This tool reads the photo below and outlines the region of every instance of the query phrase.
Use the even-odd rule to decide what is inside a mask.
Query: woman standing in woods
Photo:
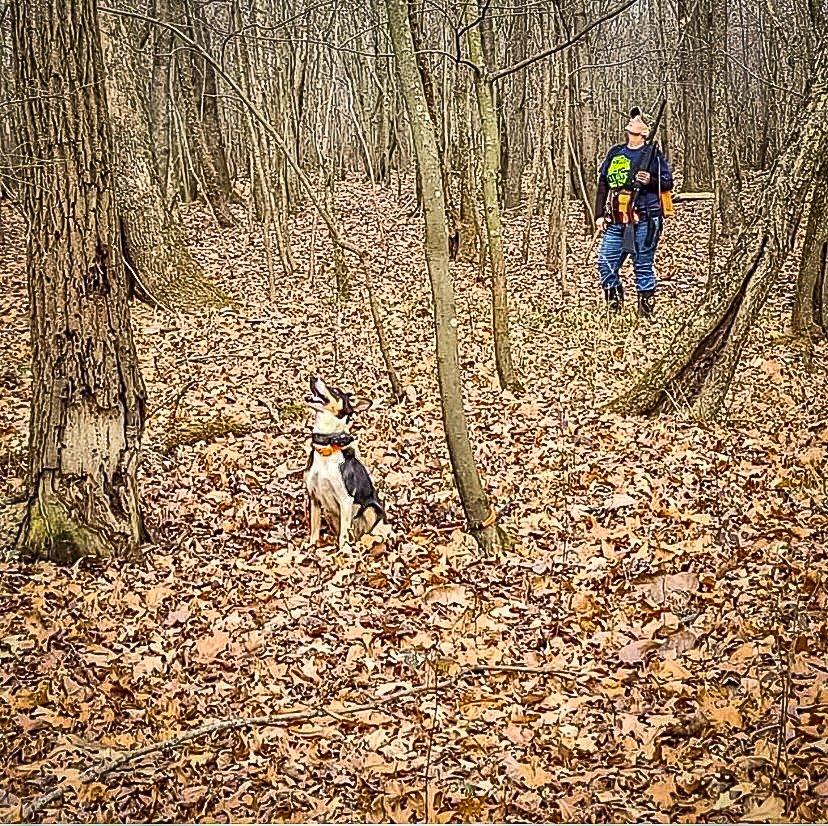
[[[598,269],[607,304],[611,312],[621,312],[624,293],[619,271],[627,255],[623,248],[624,227],[631,220],[635,225],[635,251],[632,255],[638,296],[637,309],[639,317],[651,318],[653,314],[656,282],[654,260],[663,225],[662,194],[673,188],[672,174],[666,159],[656,147],[647,160],[644,156],[650,129],[649,120],[635,107],[625,128],[627,142],[612,147],[600,167],[595,213],[597,230],[604,232],[598,258]],[[634,209],[629,209],[634,183],[641,187]]]

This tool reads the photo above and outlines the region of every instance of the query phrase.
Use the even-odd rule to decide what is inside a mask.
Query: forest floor
[[[483,560],[463,532],[442,435],[434,363],[429,290],[420,243],[421,222],[388,192],[353,183],[341,189],[337,206],[349,234],[371,248],[396,364],[409,390],[405,404],[393,405],[357,272],[352,296],[337,309],[324,233],[308,211],[293,220],[297,273],[269,300],[261,236],[244,228],[219,231],[199,209],[185,213],[196,257],[237,301],[236,310],[182,318],[136,306],[132,316],[151,412],[139,472],[147,522],[155,541],[141,563],[55,565],[20,561],[9,550],[21,511],[30,373],[22,226],[5,207],[0,260],[0,703],[0,816],[15,820],[23,803],[63,783],[66,793],[34,817],[48,820],[623,821],[825,820],[828,816],[828,556],[825,471],[828,436],[828,350],[823,343],[810,357],[785,332],[792,297],[783,290],[771,297],[734,385],[726,423],[701,427],[684,408],[651,420],[602,413],[601,407],[664,348],[677,324],[699,301],[706,274],[707,205],[681,206],[661,242],[658,323],[636,323],[632,311],[608,323],[574,209],[571,217],[572,293],[566,296],[544,267],[544,221],[535,220],[527,265],[520,258],[523,216],[508,214],[506,230],[515,359],[527,389],[516,397],[497,388],[489,321],[489,292],[472,265],[455,267],[462,363],[473,444],[488,488],[515,545]],[[359,421],[360,450],[388,507],[393,536],[340,554],[331,546],[307,549],[302,476],[312,419],[303,404],[308,375],[319,372],[329,382],[373,397],[375,405]],[[149,754],[87,784],[84,769],[206,723],[306,709],[303,719],[240,727]]]

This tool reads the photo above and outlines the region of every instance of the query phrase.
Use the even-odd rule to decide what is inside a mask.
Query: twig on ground
[[[428,793],[428,778],[437,706],[440,692],[466,677],[491,672],[509,672],[556,676],[577,680],[577,675],[557,669],[514,665],[479,665],[463,669],[454,676],[439,681],[435,670],[435,683],[391,693],[367,703],[336,710],[323,707],[306,707],[293,711],[268,715],[216,721],[199,726],[162,741],[154,742],[87,769],[73,782],[84,784],[98,781],[107,775],[150,754],[171,751],[184,744],[201,738],[206,735],[259,726],[273,726],[286,725],[326,717],[337,720],[366,711],[376,710],[387,704],[405,698],[433,692],[435,697],[434,718],[429,736],[429,746],[426,764],[426,797]],[[64,782],[24,805],[21,810],[21,821],[30,822],[33,816],[61,797],[70,786],[69,782]]]
[[[188,391],[197,385],[197,380],[193,379],[184,385],[176,395],[171,406],[170,421],[175,421],[179,405]]]
[[[83,772],[75,782],[86,783],[97,781],[114,771],[149,754],[172,750],[183,744],[211,734],[258,726],[275,726],[308,721],[321,717],[329,716],[339,719],[346,716],[376,709],[387,703],[446,687],[455,680],[447,679],[432,686],[426,685],[400,691],[376,699],[372,702],[334,711],[323,708],[305,708],[295,711],[231,720],[214,721],[160,742],[155,742],[126,753]],[[31,821],[31,817],[62,796],[68,787],[66,782],[22,806],[21,819],[25,822]]]
[[[263,396],[257,396],[256,401],[267,410],[270,417],[275,424],[280,427],[282,426],[281,418],[275,410]]]
[[[581,675],[576,674],[558,669],[552,669],[544,667],[537,667],[514,665],[477,665],[469,668],[469,672],[473,674],[477,674],[489,672],[522,673],[555,676],[573,680],[577,680]]]
[[[434,705],[428,741],[425,770],[425,788],[424,792],[425,806],[425,822],[431,822],[429,808],[429,777],[430,771],[432,750],[437,717],[437,712],[439,703],[438,680],[438,674],[439,658],[434,661]]]

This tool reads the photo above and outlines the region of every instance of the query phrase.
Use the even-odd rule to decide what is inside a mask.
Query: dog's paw
[[[391,526],[389,522],[382,521],[378,524],[377,524],[371,532],[372,535],[386,541],[391,538],[394,534],[393,528]]]

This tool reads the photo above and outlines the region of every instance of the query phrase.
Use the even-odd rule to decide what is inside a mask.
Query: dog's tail
[[[374,498],[369,501],[361,504],[358,512],[356,518],[362,517],[370,509],[374,515],[374,520],[368,528],[366,532],[370,533],[376,528],[379,523],[385,519],[386,514],[382,505],[378,499]]]

